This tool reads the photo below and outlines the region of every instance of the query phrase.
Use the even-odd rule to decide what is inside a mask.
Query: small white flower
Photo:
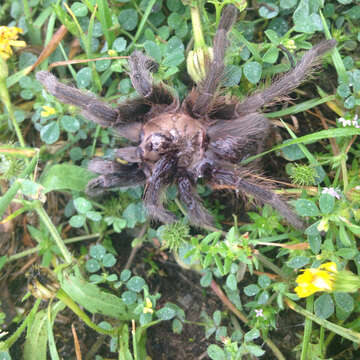
[[[343,127],[349,126],[353,126],[357,128],[360,128],[360,124],[358,122],[358,116],[356,113],[353,119],[353,120],[342,118],[344,117],[340,117],[338,120],[338,122],[342,124]]]
[[[256,317],[264,317],[263,310],[264,309],[255,309]]]
[[[340,199],[341,197],[339,193],[333,188],[329,188],[325,187],[324,189],[323,187],[322,194],[328,194],[337,199]]]

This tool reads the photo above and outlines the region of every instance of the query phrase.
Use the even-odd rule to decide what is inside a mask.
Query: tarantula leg
[[[218,156],[225,160],[234,161],[234,162],[239,161],[246,157],[253,155],[262,151],[265,139],[268,135],[270,127],[269,121],[262,114],[256,113],[243,116],[237,119],[226,121],[218,121],[208,129],[208,135],[210,140],[209,145],[209,149]]]
[[[146,185],[143,198],[144,199],[144,203],[150,217],[161,221],[165,223],[171,223],[177,220],[175,215],[165,209],[162,204],[162,196],[164,191],[169,184],[173,181],[176,170],[177,160],[175,157],[162,157],[156,164],[152,174]]]
[[[91,95],[73,87],[65,85],[58,80],[54,75],[46,71],[38,71],[36,75],[37,80],[42,83],[46,90],[62,102],[81,108],[83,116],[103,126],[110,126],[118,119],[118,112],[110,106],[98,100],[95,95]]]
[[[133,147],[128,147],[117,149],[114,150],[114,155],[115,153],[116,157],[120,158],[128,162],[133,163],[137,163],[141,161],[139,154],[139,148],[135,146]]]
[[[134,51],[130,56],[129,62],[130,72],[130,78],[135,89],[139,95],[143,97],[151,103],[156,104],[161,104],[168,105],[173,104],[176,100],[171,92],[162,84],[154,84],[151,72],[157,69],[157,64],[150,58],[145,55],[139,51]]]
[[[286,55],[287,56],[290,63],[291,68],[294,69],[295,67],[295,62],[293,54],[283,45],[281,44],[277,46],[279,47],[278,48],[282,50]]]
[[[241,171],[237,173],[226,170],[227,171],[219,170],[215,170],[213,173],[213,181],[219,184],[224,185],[228,185],[233,186],[242,191],[248,194],[253,196],[258,200],[264,203],[268,204],[278,211],[287,221],[291,225],[300,230],[305,230],[305,225],[287,204],[282,200],[275,193],[268,189],[256,183],[250,179],[249,174]],[[247,174],[247,179],[243,179]]]
[[[301,60],[297,64],[294,69],[285,74],[277,80],[270,86],[266,89],[247,98],[237,106],[236,110],[238,114],[254,112],[261,107],[274,99],[288,94],[302,83],[311,73],[317,65],[319,57],[331,49],[336,45],[336,41],[332,39],[333,40],[326,40],[321,42],[305,53]]]
[[[89,182],[86,189],[86,193],[90,196],[96,196],[100,195],[106,191],[116,188],[123,188],[132,187],[143,184],[145,180],[145,176],[141,169],[140,170],[136,164],[128,165],[123,165],[116,162],[99,158],[95,158],[89,162],[88,169],[101,175]]]
[[[238,11],[234,5],[229,5],[224,8],[214,39],[213,46],[213,60],[210,64],[207,70],[207,75],[199,87],[198,95],[193,105],[192,113],[196,116],[201,117],[208,113],[212,105],[214,95],[224,75],[224,63],[225,51],[228,44],[227,37],[227,33],[231,28],[236,19]]]
[[[177,181],[179,193],[179,197],[182,202],[186,205],[188,213],[189,220],[192,224],[200,226],[205,225],[213,225],[213,218],[206,210],[203,206],[200,198],[194,189],[194,185],[187,173],[177,177]],[[184,169],[184,173],[186,172]]]

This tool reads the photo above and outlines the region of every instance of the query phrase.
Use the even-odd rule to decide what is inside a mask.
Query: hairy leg
[[[186,100],[188,106],[192,107],[192,112],[195,116],[200,117],[208,113],[212,106],[215,93],[219,85],[223,78],[224,72],[224,63],[225,51],[228,43],[227,38],[227,34],[235,21],[238,13],[236,7],[232,5],[229,5],[224,8],[214,39],[213,46],[213,59],[206,72],[207,74],[205,78],[194,93]]]
[[[237,119],[225,121],[218,121],[208,129],[207,134],[209,137],[209,149],[218,156],[223,159],[233,162],[238,162],[247,157],[263,151],[264,142],[269,133],[270,125],[269,121],[262,114],[254,113],[240,117]]]
[[[109,105],[97,99],[95,95],[61,83],[54,75],[46,71],[39,71],[36,75],[37,80],[42,83],[46,90],[62,102],[79,107],[83,116],[89,120],[101,125],[114,128],[118,134],[132,141],[138,141],[142,125],[141,122],[144,116],[151,108],[144,100],[139,98],[131,100],[122,104],[115,110]]]
[[[143,184],[145,180],[145,176],[141,169],[140,170],[136,164],[128,165],[123,165],[116,162],[99,158],[95,158],[89,162],[88,169],[101,175],[89,182],[86,189],[86,193],[90,196],[96,196],[100,195],[110,189],[131,187]]]
[[[87,118],[101,125],[108,126],[116,121],[118,117],[118,112],[110,106],[97,99],[95,95],[89,93],[86,93],[76,88],[62,84],[52,73],[45,71],[39,71],[36,75],[37,80],[42,83],[42,84],[49,93],[54,96],[62,102],[76,106],[82,110],[82,114]]]
[[[311,73],[317,65],[319,57],[334,47],[336,44],[336,40],[326,40],[321,42],[305,53],[301,60],[297,64],[294,68],[274,82],[273,84],[266,89],[247,98],[237,106],[236,112],[239,114],[254,112],[264,105],[276,98],[282,96],[287,95],[301,84]]]
[[[181,175],[177,177],[177,182],[180,200],[186,205],[188,213],[189,221],[193,224],[198,226],[209,225],[213,225],[213,218],[202,205],[201,200],[194,187],[194,185],[190,178],[185,169]]]
[[[169,223],[176,221],[176,216],[164,208],[162,202],[162,196],[164,191],[169,184],[173,181],[176,172],[177,158],[169,156],[167,157],[164,156],[159,160],[157,162],[150,178],[147,182],[144,193],[143,200],[144,198],[144,203],[150,217],[162,221],[160,222]]]
[[[129,60],[130,74],[130,78],[134,87],[138,94],[144,98],[149,102],[155,104],[166,105],[170,105],[177,102],[173,95],[165,85],[161,83],[155,85],[151,73],[157,70],[157,65],[155,61],[150,58],[139,51],[134,51],[130,56]]]
[[[300,230],[304,230],[305,226],[304,224],[291,208],[273,192],[267,188],[255,182],[245,170],[240,170],[235,173],[228,170],[221,170],[217,169],[213,171],[212,178],[215,183],[221,185],[228,185],[237,189],[247,194],[254,196],[256,199],[268,204],[278,211],[287,221],[291,225]]]

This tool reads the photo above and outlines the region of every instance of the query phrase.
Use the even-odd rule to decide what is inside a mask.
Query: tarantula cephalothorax
[[[236,189],[272,206],[296,228],[303,229],[303,224],[286,203],[282,200],[263,183],[259,183],[250,170],[239,165],[241,160],[262,151],[264,142],[269,133],[270,122],[258,111],[262,106],[283,95],[287,95],[304,81],[314,68],[317,58],[333,47],[336,41],[331,40],[321,42],[306,53],[294,68],[274,82],[271,86],[246,98],[240,102],[235,99],[226,99],[218,93],[224,73],[224,57],[227,44],[227,34],[236,18],[237,10],[232,4],[224,8],[214,39],[213,48],[213,59],[208,65],[205,79],[180,103],[178,97],[163,84],[154,82],[151,73],[157,69],[157,63],[139,51],[134,51],[129,58],[130,77],[133,85],[139,96],[120,105],[115,109],[99,100],[95,97],[63,84],[51,73],[43,71],[37,72],[37,78],[49,92],[63,102],[80,107],[84,117],[104,126],[110,126],[120,135],[138,145],[115,150],[115,156],[126,160],[128,164],[96,158],[90,162],[89,169],[100,175],[88,183],[87,194],[99,194],[108,189],[134,186],[145,183],[144,202],[150,216],[166,223],[175,221],[176,217],[164,208],[162,202],[162,193],[171,184],[177,184],[179,197],[187,208],[190,223],[200,226],[212,224],[212,217],[203,206],[195,188],[198,179],[203,178],[208,184]]]

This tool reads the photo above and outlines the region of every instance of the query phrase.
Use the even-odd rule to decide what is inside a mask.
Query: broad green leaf
[[[225,360],[226,358],[226,356],[224,350],[217,345],[213,344],[212,344],[208,347],[207,352],[209,357],[213,360]]]
[[[266,52],[263,56],[263,61],[268,63],[273,64],[277,61],[279,54],[279,50],[277,47],[273,46],[271,46]]]
[[[144,48],[147,54],[151,57],[157,62],[160,63],[161,61],[161,50],[160,48],[155,42],[147,40],[144,44]]]
[[[310,248],[315,255],[319,254],[321,246],[321,237],[320,235],[317,235],[313,236],[308,236],[308,243],[309,241]]]
[[[242,69],[240,66],[234,65],[227,65],[225,69],[224,80],[223,78],[222,85],[228,87],[237,85],[240,82],[242,74]]]
[[[90,247],[90,249],[89,253],[91,257],[100,261],[102,261],[104,256],[105,256],[106,252],[106,251],[105,247],[99,244],[98,244]]]
[[[90,259],[86,261],[85,266],[86,270],[91,273],[93,273],[98,271],[102,268],[101,267],[98,261],[94,259]]]
[[[76,78],[77,86],[80,88],[87,88],[91,85],[92,81],[92,72],[90,68],[89,67],[85,67],[78,71],[78,73],[76,74]]]
[[[329,194],[321,194],[319,201],[319,203],[320,209],[323,214],[329,214],[333,211],[335,203],[335,198]]]
[[[334,294],[334,298],[336,306],[340,308],[341,310],[345,312],[350,313],[354,310],[354,300],[352,296],[350,294],[346,293],[339,292],[335,292]]]
[[[96,313],[116,318],[119,320],[129,321],[132,319],[137,319],[138,315],[128,312],[122,300],[116,296],[107,292],[103,291],[97,286],[86,281],[82,276],[78,268],[76,267],[71,271],[69,271],[59,274],[59,279],[63,290],[76,302],[81,306],[82,306],[88,311],[94,314]]]
[[[40,136],[42,141],[43,141],[47,144],[52,144],[56,142],[59,138],[60,134],[60,129],[58,123],[54,121],[53,121],[48,124],[42,127],[40,131]]]
[[[294,7],[297,3],[297,0],[280,0],[280,7],[283,9],[290,9]]]
[[[127,43],[126,39],[122,37],[117,37],[113,43],[112,47],[115,51],[120,52],[124,51],[126,48]]]
[[[102,218],[101,213],[96,211],[89,211],[87,212],[86,213],[86,217],[91,220],[97,222],[99,222]]]
[[[125,30],[130,31],[134,30],[136,28],[138,21],[138,15],[135,9],[124,9],[126,10],[122,10],[119,14],[119,21],[121,25]]]
[[[344,224],[341,223],[339,229],[339,233],[340,241],[346,246],[350,246],[352,242],[347,233],[347,231],[344,225]],[[340,250],[342,250],[341,248]]]
[[[298,269],[305,266],[306,265],[310,262],[310,259],[308,257],[304,256],[297,256],[291,259],[291,260],[287,262],[287,266],[293,269]]]
[[[253,62],[247,62],[244,66],[244,67],[243,71],[245,76],[248,80],[249,82],[253,84],[257,84],[259,81],[261,77],[262,69],[261,65],[257,62],[255,61],[251,61]]]
[[[107,253],[103,258],[102,262],[105,267],[111,267],[115,265],[116,263],[116,259],[114,255],[110,253]]]
[[[320,215],[320,214],[319,210],[314,202],[306,199],[299,199],[295,202],[295,206],[297,211],[299,215],[304,216],[316,216]]]
[[[226,285],[232,290],[233,290],[233,291],[237,289],[237,283],[236,278],[234,274],[229,274],[227,277],[226,281]]]
[[[120,274],[120,280],[124,282],[128,280],[131,276],[131,271],[127,269],[123,270]]]
[[[84,215],[75,215],[70,218],[69,223],[72,227],[78,228],[82,227],[85,223],[86,218],[85,217]]]
[[[160,310],[156,311],[156,315],[159,319],[164,320],[170,320],[176,315],[176,311],[173,308],[165,306],[166,307],[161,308]]]
[[[67,164],[61,164],[57,165],[54,165],[43,174],[40,179],[40,183],[45,187],[45,193],[55,190],[65,190],[84,191],[87,184],[92,178],[96,177],[96,175],[84,168],[75,165]]]
[[[271,283],[271,279],[266,275],[260,275],[258,279],[258,283],[260,287],[264,288],[268,287]]]
[[[123,301],[127,306],[131,305],[135,303],[137,299],[137,294],[135,292],[131,291],[124,291],[121,296]]]
[[[258,329],[254,328],[253,329],[246,333],[244,337],[244,339],[246,342],[250,342],[260,337],[260,331]]]
[[[244,289],[244,293],[248,296],[254,296],[259,293],[260,289],[258,285],[254,284],[250,284],[252,285],[247,285]]]
[[[92,205],[91,202],[86,199],[82,197],[77,197],[79,198],[74,199],[74,206],[77,211],[81,214],[85,214],[92,209]]]
[[[46,360],[47,358],[46,354],[47,350],[47,329],[48,315],[46,310],[41,310],[35,315],[34,320],[31,325],[27,332],[27,336],[25,341],[24,350],[24,360],[35,360],[33,359],[42,360]]]
[[[264,18],[266,19],[270,19],[275,17],[278,15],[279,11],[279,9],[277,5],[276,4],[267,2],[266,5],[268,6],[261,6],[259,10],[259,15]]]
[[[78,17],[85,17],[88,13],[88,9],[86,5],[82,3],[78,2],[74,2],[71,6],[71,9],[75,16]]]
[[[138,276],[134,276],[128,281],[126,285],[129,290],[139,293],[143,288],[145,286],[145,282],[144,279]]]
[[[314,311],[315,315],[323,319],[327,319],[328,318],[334,313],[334,304],[332,298],[329,294],[322,294],[319,298],[315,300],[314,305]]]
[[[64,117],[63,115],[60,121],[61,125],[65,131],[70,132],[75,132],[79,130],[80,128],[80,123],[78,119],[74,117],[65,115]]]

